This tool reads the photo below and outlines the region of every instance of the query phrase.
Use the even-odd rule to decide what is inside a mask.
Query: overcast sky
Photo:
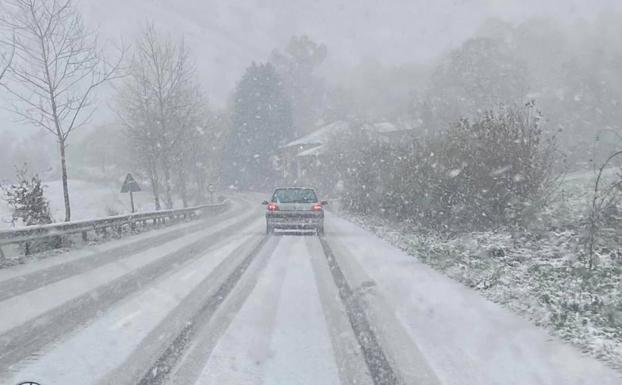
[[[423,62],[432,59],[448,49],[456,46],[471,35],[485,18],[498,17],[517,23],[531,17],[548,16],[557,18],[561,21],[573,21],[579,18],[591,18],[608,9],[622,9],[622,0],[367,0],[262,0],[250,1],[228,0],[80,0],[85,2],[85,13],[90,23],[97,23],[102,33],[109,37],[124,36],[129,41],[147,19],[177,35],[183,34],[194,54],[209,96],[214,104],[222,104],[246,66],[253,60],[263,61],[272,49],[283,46],[292,34],[308,34],[312,39],[327,44],[329,53],[327,67],[336,68],[356,64],[363,58],[374,56],[386,63]]]
[[[571,22],[581,18],[592,18],[611,9],[622,10],[622,0],[359,0],[251,0],[78,0],[89,25],[99,30],[104,40],[122,38],[130,43],[144,24],[149,20],[176,36],[184,37],[195,58],[207,96],[213,105],[222,106],[245,68],[252,61],[264,61],[273,48],[282,47],[293,34],[308,34],[312,39],[327,44],[329,55],[325,67],[334,74],[369,57],[374,57],[385,63],[394,64],[430,61],[445,51],[458,45],[476,31],[482,21],[492,16],[518,23],[532,17],[553,17],[562,22]],[[0,117],[7,124],[3,112]]]

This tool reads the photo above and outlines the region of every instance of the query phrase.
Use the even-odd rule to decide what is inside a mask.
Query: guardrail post
[[[26,256],[30,255],[30,242],[27,241],[25,242],[24,243],[25,254]]]
[[[88,241],[87,232],[88,231],[82,231],[82,239],[85,243],[86,242]]]

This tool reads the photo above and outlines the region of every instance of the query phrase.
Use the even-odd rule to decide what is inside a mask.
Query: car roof
[[[276,187],[274,191],[280,190],[297,189],[307,190],[311,190],[315,191],[315,189],[308,187],[278,187],[277,189]]]

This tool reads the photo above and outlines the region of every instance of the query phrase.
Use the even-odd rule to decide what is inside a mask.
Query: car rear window
[[[274,192],[272,200],[273,202],[282,203],[313,203],[317,202],[317,197],[313,189],[279,189]]]

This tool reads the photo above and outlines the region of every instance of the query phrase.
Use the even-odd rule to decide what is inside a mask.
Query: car
[[[266,234],[272,234],[277,229],[282,230],[286,229],[301,230],[314,230],[321,236],[324,232],[324,208],[329,202],[318,200],[315,190],[311,188],[299,187],[286,187],[274,189],[271,200],[262,202],[266,207]]]

